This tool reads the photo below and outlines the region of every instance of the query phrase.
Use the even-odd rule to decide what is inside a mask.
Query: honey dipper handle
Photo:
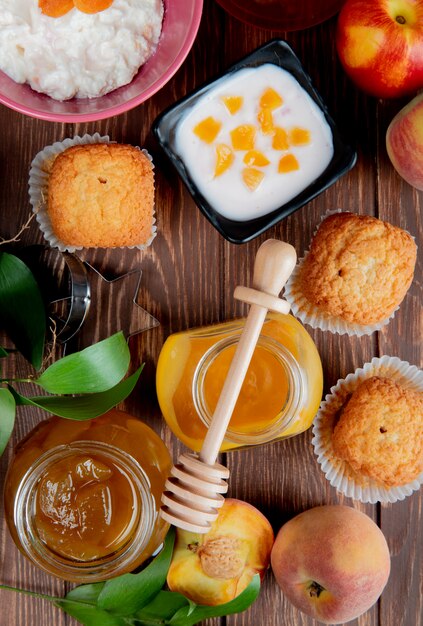
[[[268,310],[265,305],[253,304],[250,309],[249,313],[223,387],[199,456],[200,460],[210,465],[215,463],[246,374]],[[254,266],[253,286],[256,291],[277,297],[295,267],[296,261],[296,252],[292,246],[284,242],[276,240],[267,240],[260,247],[257,253]]]

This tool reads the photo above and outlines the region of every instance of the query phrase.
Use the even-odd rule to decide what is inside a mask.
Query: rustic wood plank
[[[380,518],[381,527],[388,540],[392,558],[392,572],[385,592],[382,596],[380,604],[380,623],[404,626],[411,624],[421,624],[423,619],[423,600],[421,589],[423,558],[422,542],[423,506],[423,495],[421,490],[403,501],[381,507]],[[415,237],[417,243],[422,241],[423,224],[421,218],[423,206],[423,193],[416,190],[400,178],[392,166],[386,153],[385,140],[386,129],[395,114],[407,101],[380,102],[378,109],[378,121],[379,137],[377,157],[379,174],[377,191],[378,195],[378,217],[407,230]],[[423,364],[422,339],[422,307],[423,297],[422,274],[423,256],[420,242],[414,280],[404,300],[392,321],[379,334],[379,353],[398,357],[421,368]]]

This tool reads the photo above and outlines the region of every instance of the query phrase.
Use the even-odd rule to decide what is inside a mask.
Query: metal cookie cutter
[[[76,255],[64,251],[62,255],[69,271],[70,284],[69,307],[68,315],[62,328],[57,335],[57,339],[62,343],[65,343],[75,336],[82,326],[89,312],[91,301],[91,291],[86,266]],[[50,304],[54,304],[65,299],[52,300]]]
[[[38,283],[43,292],[44,298],[50,310],[50,316],[57,322],[56,335],[58,341],[66,345],[78,335],[79,350],[81,345],[91,345],[93,341],[98,341],[115,332],[122,330],[127,338],[159,325],[158,320],[137,303],[142,273],[138,267],[108,281],[96,268],[72,253],[64,252],[41,245],[34,245],[23,250],[23,256],[35,274]],[[101,309],[105,302],[114,302],[116,307],[108,316],[108,324],[103,326],[102,322],[105,312]],[[126,306],[126,296],[130,297],[133,308]],[[124,291],[125,298],[120,297]]]

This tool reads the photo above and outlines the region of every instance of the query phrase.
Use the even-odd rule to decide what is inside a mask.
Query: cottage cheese
[[[160,36],[163,16],[163,4],[161,0],[115,0],[109,8],[94,14],[86,14],[74,8],[62,17],[56,18],[45,16],[39,8],[37,0],[0,0],[0,69],[18,83],[28,83],[34,90],[47,94],[57,100],[100,96],[130,82],[139,68],[154,52]]]

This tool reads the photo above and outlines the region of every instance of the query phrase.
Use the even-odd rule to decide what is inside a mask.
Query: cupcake
[[[400,228],[370,216],[339,212],[329,216],[322,222],[313,239],[308,253],[301,261],[289,282],[285,296],[291,304],[294,313],[304,322],[316,327],[334,332],[354,334],[369,334],[385,325],[403,300],[412,282],[416,260],[416,246],[412,236]]]
[[[405,387],[391,379],[375,376],[360,383],[345,406],[334,429],[332,441],[335,455],[344,460],[357,472],[370,477],[388,487],[407,484],[417,478],[423,471],[423,393]]]
[[[313,427],[313,445],[323,470],[333,486],[346,495],[365,502],[393,502],[408,495],[423,482],[423,372],[396,358],[384,356],[369,363],[337,384],[322,404]]]
[[[37,219],[45,237],[52,246],[56,246],[61,250],[73,251],[85,247],[136,247],[142,249],[150,244],[156,233],[154,213],[154,173],[151,159],[147,152],[129,145],[110,143],[107,138],[84,136],[50,146],[37,155],[33,162],[30,175],[30,193],[33,209],[38,212]]]

